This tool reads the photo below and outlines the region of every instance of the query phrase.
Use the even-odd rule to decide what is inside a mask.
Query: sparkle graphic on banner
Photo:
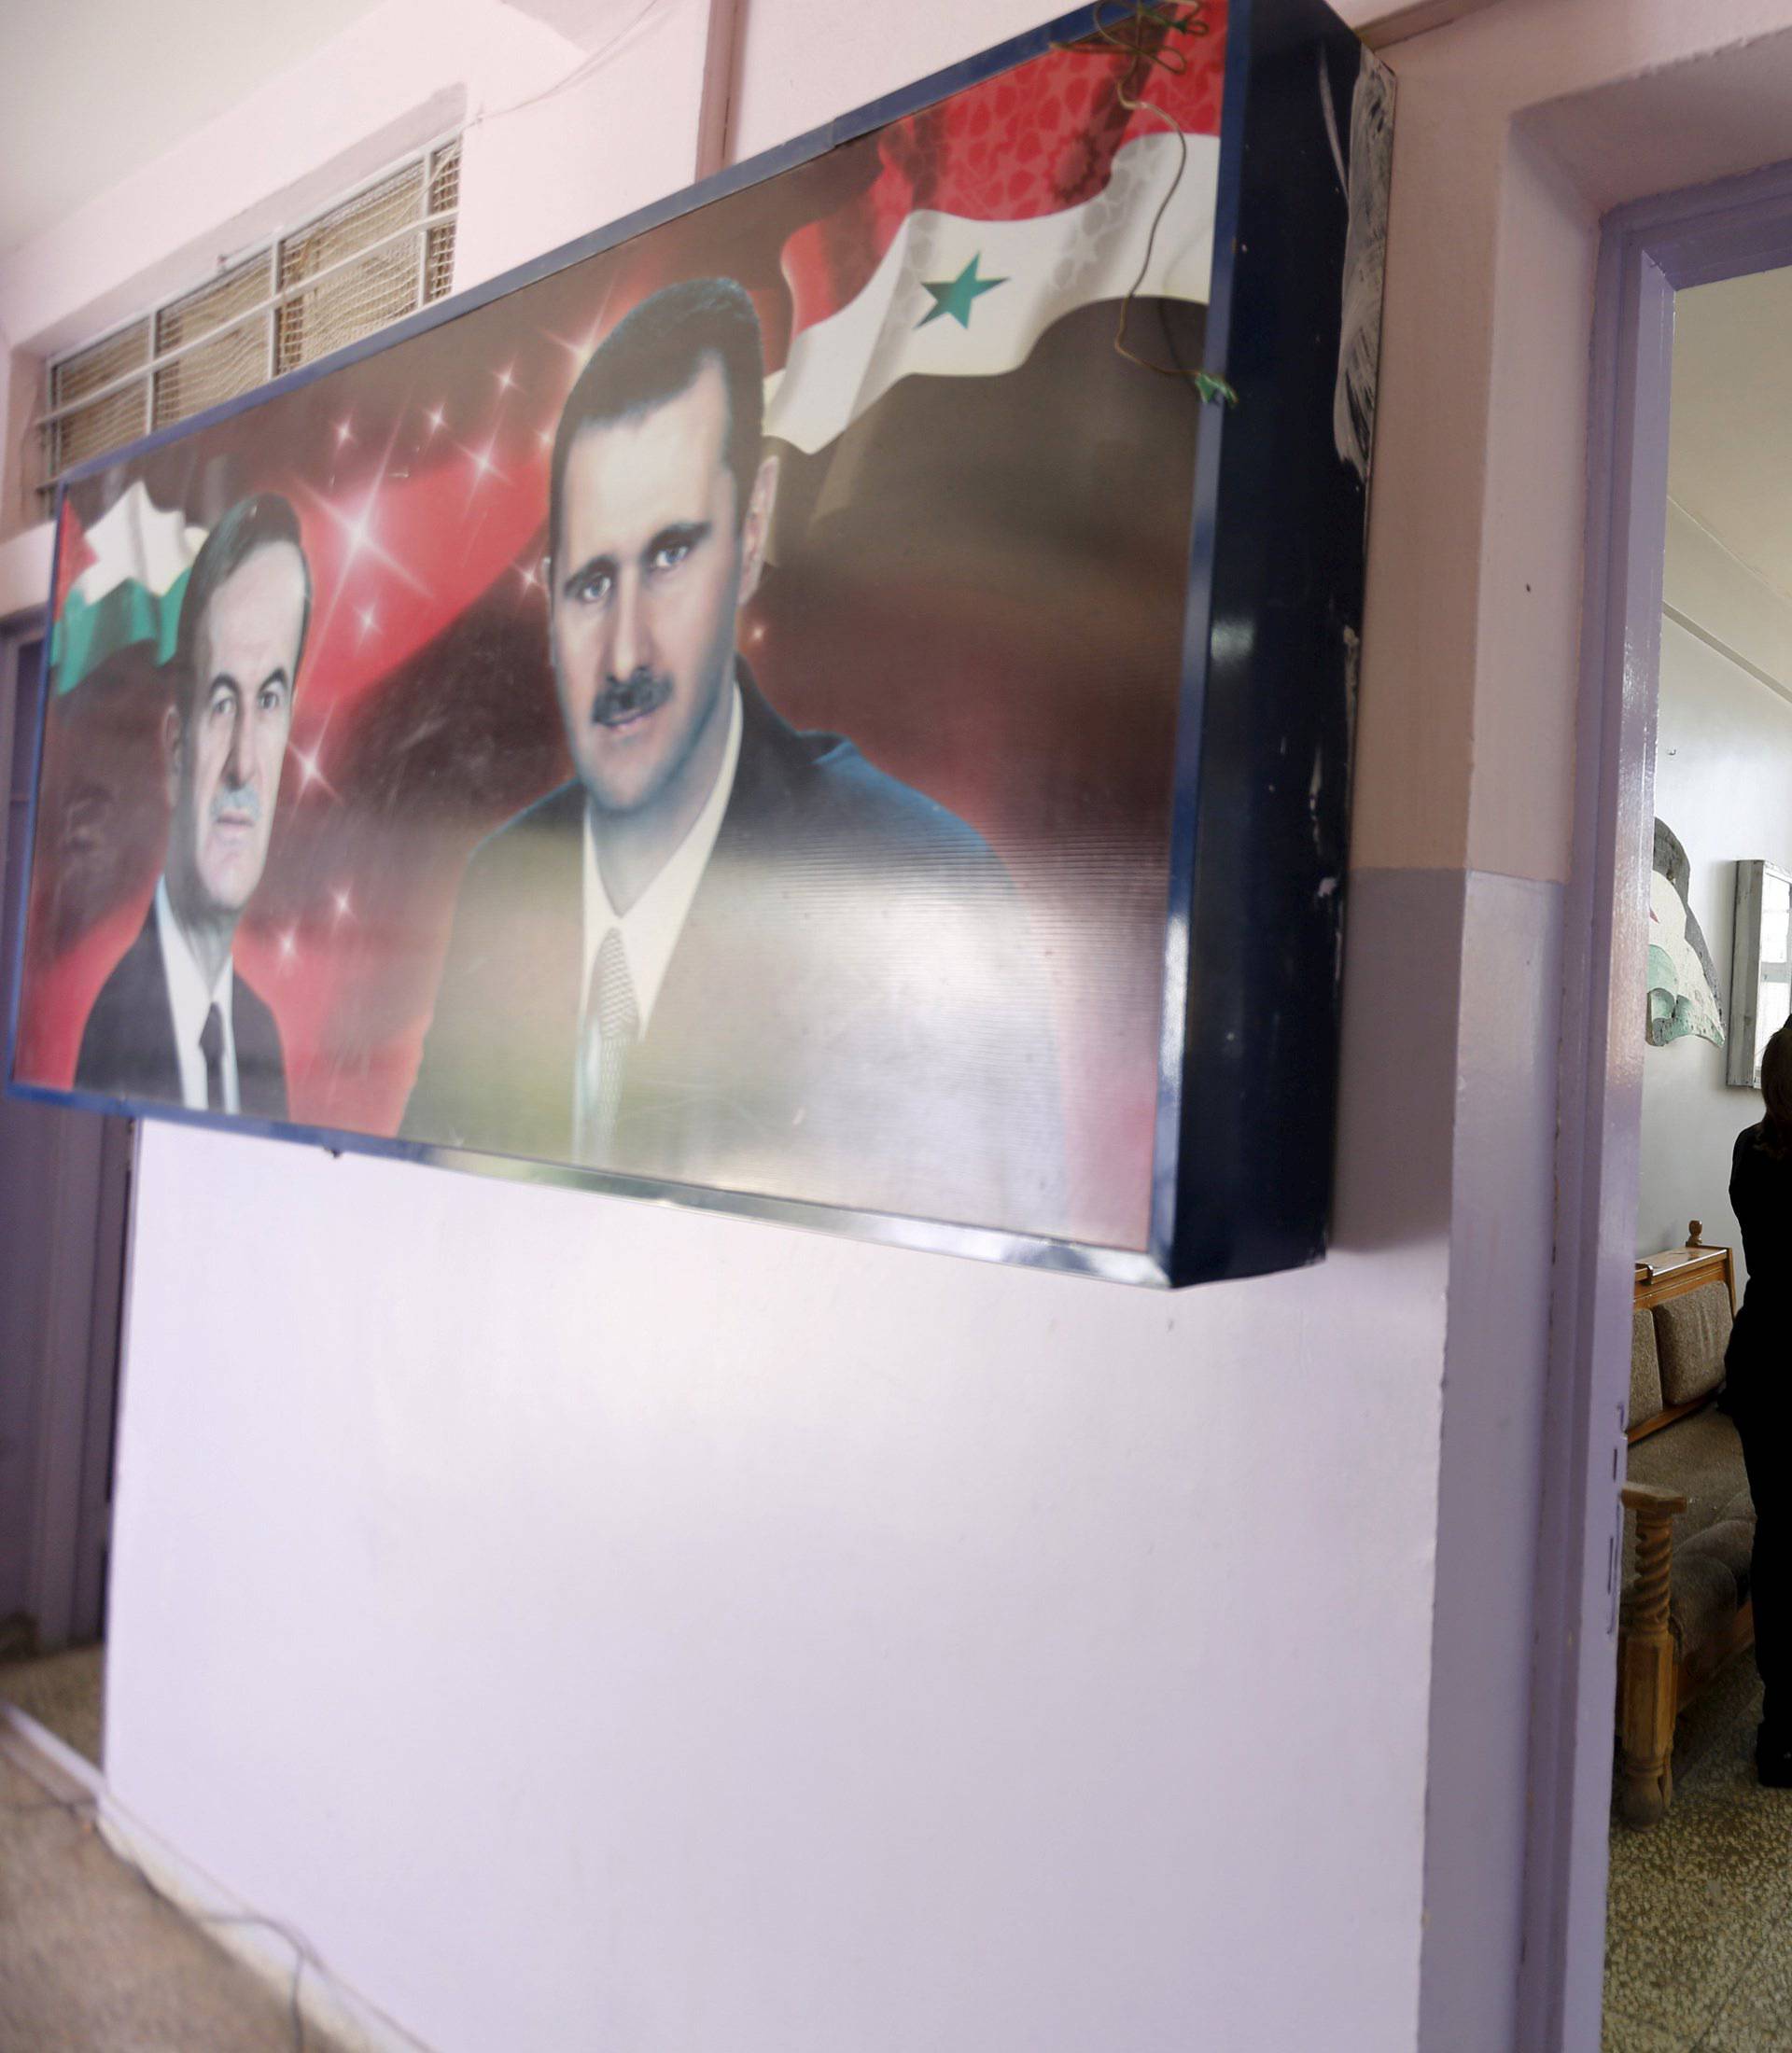
[[[568,338],[549,329],[542,330],[544,337],[565,353],[571,361],[575,375],[581,370],[595,354],[605,329],[609,293],[607,289],[593,325],[581,337]]]
[[[463,444],[455,444],[469,460],[469,476],[463,504],[469,520],[473,514],[475,503],[488,481],[494,481],[501,488],[508,488],[512,482],[496,461],[497,439],[495,435],[483,448],[475,449]],[[490,510],[488,505],[481,510],[478,521],[468,528],[463,540],[469,546]]]
[[[956,279],[946,282],[922,281],[924,289],[933,298],[935,304],[916,326],[922,327],[948,314],[968,329],[973,304],[979,297],[1010,281],[1006,278],[983,278],[979,276],[980,252],[973,256]]]
[[[321,766],[323,743],[334,711],[334,707],[327,709],[308,747],[302,747],[295,742],[289,745],[289,756],[299,769],[301,797],[309,792],[313,785],[317,785],[332,799],[340,802],[341,794],[324,775]]]
[[[399,438],[396,422],[366,488],[351,510],[346,509],[334,498],[300,480],[301,487],[312,503],[333,523],[342,538],[341,573],[335,580],[314,632],[318,646],[326,642],[335,613],[346,596],[352,573],[364,557],[401,582],[421,598],[428,599],[430,589],[382,545],[376,531],[382,488],[385,482]],[[375,623],[369,607],[356,608],[360,626],[357,641],[364,641]],[[350,426],[340,423],[339,435]]]

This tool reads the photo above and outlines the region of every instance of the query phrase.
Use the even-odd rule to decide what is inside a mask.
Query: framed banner
[[[535,1178],[1118,1279],[1175,1284],[1291,1265],[1323,1252],[1330,1182],[1351,716],[1361,601],[1392,113],[1389,77],[1318,0],[1132,0],[1082,10],[62,480],[35,810],[12,992],[9,1088],[21,1095]]]

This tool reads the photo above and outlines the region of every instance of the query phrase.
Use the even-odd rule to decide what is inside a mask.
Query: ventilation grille
[[[447,295],[452,286],[461,145],[456,137],[400,165],[320,216],[120,329],[50,363],[42,426],[44,499],[65,470],[156,429],[178,423],[359,339]]]

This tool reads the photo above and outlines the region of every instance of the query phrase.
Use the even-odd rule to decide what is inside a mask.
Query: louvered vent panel
[[[42,440],[45,499],[61,472],[160,427],[189,419],[278,373],[310,363],[443,296],[452,289],[455,241],[454,219],[425,225],[429,216],[454,213],[458,202],[460,146],[456,137],[392,172],[327,213],[127,327],[50,365]]]
[[[143,367],[147,362],[150,324],[146,318],[56,362],[50,372],[51,405],[56,408],[84,398],[130,371]]]
[[[119,391],[60,417],[49,430],[52,461],[58,472],[135,440],[147,431],[145,384],[139,380]]]
[[[192,417],[266,381],[269,369],[271,315],[265,312],[199,343],[154,373],[154,425],[159,427]]]
[[[271,252],[265,251],[226,272],[209,283],[160,309],[156,318],[156,353],[159,357],[192,344],[258,309],[263,308],[272,292],[273,269]]]
[[[448,295],[452,288],[456,222],[453,218],[427,230],[424,298],[427,304]],[[460,145],[458,137],[433,154],[427,205],[429,215],[457,214],[460,162]]]
[[[286,300],[279,311],[276,370],[283,372],[313,360],[413,311],[422,303],[422,262],[415,235],[392,237],[395,231],[422,219],[427,170],[417,161],[282,243],[279,270],[283,291],[326,272],[317,284]]]

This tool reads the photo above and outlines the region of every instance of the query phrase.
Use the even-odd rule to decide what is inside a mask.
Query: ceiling
[[[231,106],[265,79],[301,61],[374,7],[378,0],[290,0],[290,5],[231,0],[0,0],[0,255],[33,238]]]
[[[1783,594],[1792,598],[1792,270],[1781,270],[1682,291],[1676,296],[1669,489],[1672,496],[1741,560]]]

